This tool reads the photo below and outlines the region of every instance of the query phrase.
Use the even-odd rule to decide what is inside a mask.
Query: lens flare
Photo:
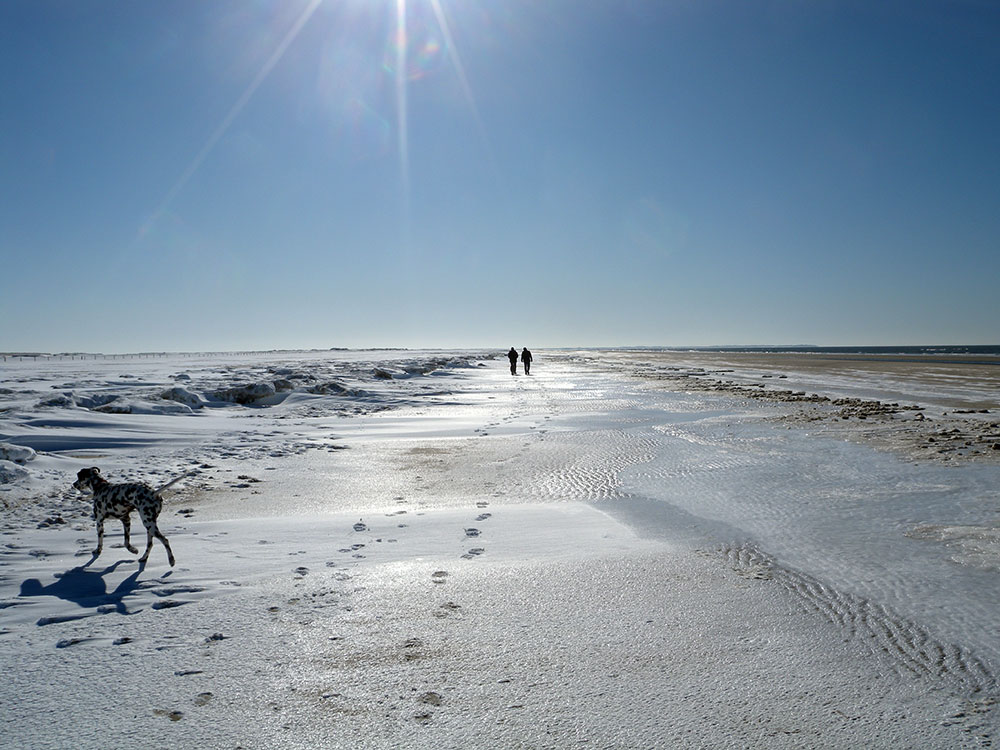
[[[396,63],[395,74],[397,112],[398,144],[402,197],[403,204],[402,239],[404,247],[408,247],[410,234],[410,193],[408,131],[407,80],[405,73],[405,65],[407,57],[407,38],[406,34],[407,14],[406,0],[397,0],[396,7],[395,59]]]
[[[275,67],[323,0],[311,0],[278,46],[262,67],[258,73],[221,122],[212,133],[207,141],[165,196],[150,217],[142,225],[139,232],[140,237],[144,236],[163,213],[177,194],[192,177],[252,97],[261,84]]]
[[[444,41],[442,32],[433,15],[428,13],[424,7],[397,2],[397,25],[394,34],[387,44],[383,57],[382,67],[384,71],[394,76],[401,74],[409,81],[415,81],[428,77],[442,68],[447,55],[447,47]]]

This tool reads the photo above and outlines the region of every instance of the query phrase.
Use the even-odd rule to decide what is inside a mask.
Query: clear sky
[[[0,8],[0,350],[73,351],[223,350],[260,348],[671,345],[1000,343],[1000,4],[989,0],[297,0],[128,1],[4,0]]]

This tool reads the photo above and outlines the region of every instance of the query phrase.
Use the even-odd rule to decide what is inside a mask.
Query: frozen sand
[[[1,661],[11,678],[3,691],[5,747],[66,747],[138,746],[279,747],[977,747],[994,735],[996,588],[970,602],[969,587],[996,580],[990,569],[954,562],[947,544],[905,536],[918,521],[995,514],[994,474],[909,473],[908,465],[850,446],[781,435],[751,407],[724,398],[654,393],[570,362],[542,359],[533,377],[513,379],[498,365],[440,379],[450,393],[419,400],[416,389],[396,409],[353,417],[230,413],[256,425],[250,438],[225,425],[194,449],[167,436],[153,448],[181,466],[199,460],[211,466],[168,502],[162,519],[179,561],[171,572],[158,545],[139,575],[112,521],[103,557],[82,571],[95,535],[83,502],[66,498],[39,499],[36,520],[60,507],[69,523],[35,530],[30,508],[15,502],[3,538]],[[828,537],[838,525],[886,543],[844,566],[842,540]],[[143,473],[151,456],[143,447],[104,449],[119,466]],[[48,465],[25,486],[40,487],[83,460],[40,456]],[[860,467],[815,483],[796,479],[795,469],[844,471],[840,464]],[[911,591],[895,570],[916,563],[925,591]],[[940,602],[958,618],[926,612],[927,601]],[[826,467],[819,460],[833,445],[843,452]],[[847,517],[826,511],[850,499]],[[960,514],[932,493],[962,503]],[[310,448],[279,455],[289,442]],[[943,589],[957,580],[953,602]],[[858,483],[873,470],[878,483]]]

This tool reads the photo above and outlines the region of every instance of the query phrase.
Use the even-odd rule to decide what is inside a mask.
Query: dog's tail
[[[181,480],[191,476],[192,472],[188,472],[181,475],[161,486],[153,492],[158,495],[163,491],[169,488]]]

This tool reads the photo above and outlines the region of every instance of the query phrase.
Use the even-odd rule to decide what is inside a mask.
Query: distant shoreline
[[[561,351],[669,352],[688,353],[815,354],[921,357],[919,361],[936,356],[987,356],[1000,358],[1000,344],[956,345],[899,345],[853,346],[849,345],[827,346],[798,344],[792,345],[660,346],[633,345],[629,346],[590,346],[536,347],[540,350]],[[9,359],[18,358],[143,358],[177,356],[239,356],[302,353],[312,354],[353,352],[488,351],[505,349],[505,347],[460,347],[454,348],[420,347],[415,348],[401,347],[331,347],[323,348],[240,350],[224,351],[156,351],[107,353],[99,352],[54,352],[0,351],[0,357]],[[977,363],[963,359],[955,364],[1000,364],[1000,362],[988,361]]]
[[[609,350],[622,351],[647,351],[721,353],[744,353],[763,354],[767,353],[786,354],[845,354],[868,355],[989,355],[1000,356],[1000,345],[910,345],[892,346],[888,345],[870,346],[829,346],[795,345],[788,346],[774,345],[749,346],[669,347],[638,346],[634,347],[605,347]]]

